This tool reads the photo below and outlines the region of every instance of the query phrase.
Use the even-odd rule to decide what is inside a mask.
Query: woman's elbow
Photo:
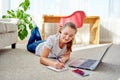
[[[44,57],[40,57],[40,63],[44,65],[46,65],[46,58]]]
[[[44,58],[40,57],[40,64],[43,64],[43,59]]]

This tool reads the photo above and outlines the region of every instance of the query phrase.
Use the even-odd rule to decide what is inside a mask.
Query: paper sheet
[[[49,66],[47,66],[47,68],[57,72],[65,71],[69,69],[66,67],[61,69],[57,69],[53,67]]]

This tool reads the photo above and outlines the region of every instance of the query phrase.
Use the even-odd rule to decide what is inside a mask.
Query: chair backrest
[[[84,19],[86,16],[85,12],[83,11],[77,11],[72,14],[68,16],[65,16],[61,17],[60,21],[60,25],[61,27],[67,22],[73,22],[77,27],[78,28],[82,27]]]

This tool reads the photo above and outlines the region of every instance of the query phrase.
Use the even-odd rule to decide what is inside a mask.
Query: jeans
[[[27,50],[33,53],[35,53],[35,48],[36,50],[37,45],[45,41],[46,40],[42,40],[41,36],[38,30],[38,27],[36,27],[32,30],[31,35],[28,42],[27,46]]]

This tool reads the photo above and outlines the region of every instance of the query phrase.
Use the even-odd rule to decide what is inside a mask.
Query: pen
[[[54,54],[56,58],[58,61],[58,62],[62,63],[62,62],[59,58],[61,57],[57,57],[56,54]]]
[[[57,57],[58,62],[62,63],[61,60]],[[66,67],[64,66],[63,66],[64,68]]]
[[[57,60],[61,63],[62,63],[60,59],[58,57]]]
[[[61,63],[62,63],[60,59],[58,59],[60,58],[55,55],[57,54],[54,54],[57,60]]]

